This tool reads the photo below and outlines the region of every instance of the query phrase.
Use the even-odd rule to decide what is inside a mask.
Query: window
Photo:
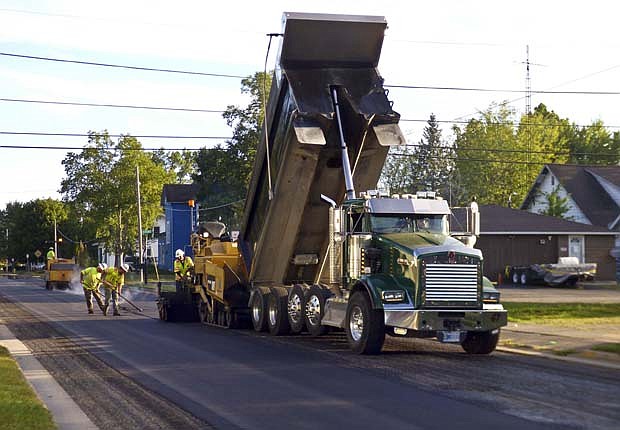
[[[371,218],[372,231],[378,233],[424,233],[447,234],[448,231],[446,215],[437,215],[407,214],[405,215],[373,215]]]

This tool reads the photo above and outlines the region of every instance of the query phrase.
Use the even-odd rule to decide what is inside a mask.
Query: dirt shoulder
[[[104,430],[117,430],[121,428],[158,429],[209,429],[213,427],[139,385],[64,336],[61,332],[37,318],[20,306],[0,296],[0,312],[3,322],[17,338],[26,344],[40,362],[89,417],[98,428]]]
[[[620,354],[598,351],[594,349],[597,345],[612,343],[620,343],[620,324],[596,323],[563,325],[532,323],[517,323],[511,322],[502,331],[500,346],[505,348],[545,354],[554,358],[567,358],[578,359],[620,369]],[[541,303],[620,303],[620,288],[599,287],[595,285],[585,285],[578,288],[561,288],[526,286],[499,286],[502,302]]]

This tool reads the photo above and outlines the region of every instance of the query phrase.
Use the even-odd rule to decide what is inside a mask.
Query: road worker
[[[49,271],[52,262],[56,257],[55,255],[54,248],[50,246],[46,256],[47,264],[47,268]]]
[[[175,253],[174,269],[175,275],[175,279],[176,291],[179,292],[183,289],[184,282],[191,279],[194,264],[190,256],[185,256],[185,253],[181,249],[177,249]]]
[[[101,263],[95,267],[88,267],[80,272],[80,281],[83,287],[88,311],[89,314],[93,314],[93,295],[102,312],[104,312],[105,307],[100,295],[99,288],[101,281],[102,273],[107,269],[107,265],[105,263]]]
[[[102,283],[105,288],[105,297],[104,314],[106,316],[111,298],[113,314],[115,316],[120,316],[118,304],[118,297],[121,293],[124,282],[124,276],[129,270],[128,264],[122,263],[118,268],[110,267],[103,272]]]

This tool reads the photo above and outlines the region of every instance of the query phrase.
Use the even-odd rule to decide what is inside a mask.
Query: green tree
[[[390,150],[381,176],[380,183],[382,187],[388,187],[391,193],[413,193],[426,190],[436,191],[443,195],[449,194],[450,183],[450,176],[454,166],[452,149],[442,138],[440,129],[434,114],[431,114],[426,126],[423,131],[423,136],[418,145],[412,146],[396,147]]]
[[[525,157],[519,152],[513,152],[521,149],[515,134],[512,123],[514,112],[504,105],[494,106],[480,114],[480,119],[471,119],[463,129],[455,126],[453,130],[455,137],[456,166],[463,190],[461,205],[474,198],[480,203],[485,204],[493,203],[505,205],[512,192],[525,188],[524,165],[513,163],[517,161],[525,161]]]
[[[54,218],[60,232],[67,219],[67,209],[62,202],[52,199],[38,199],[25,202],[12,202],[7,204],[3,218],[4,235],[9,237],[6,249],[6,257],[15,259],[15,261],[26,262],[26,253],[31,261],[35,261],[34,253],[38,250],[44,255],[48,247],[54,246]],[[58,244],[58,256],[69,258],[74,255],[70,244],[64,241]]]
[[[539,212],[542,214],[566,219],[573,219],[570,217],[566,217],[565,215],[570,209],[569,203],[570,195],[567,195],[563,197],[560,196],[560,185],[558,185],[551,191],[543,194],[547,204],[547,208]]]
[[[61,192],[65,201],[74,203],[74,210],[81,215],[83,221],[94,224],[97,238],[116,255],[117,264],[123,253],[136,250],[138,232],[136,174],[137,167],[140,171],[140,186],[142,217],[142,225],[153,225],[157,215],[161,213],[160,201],[163,184],[174,183],[176,178],[175,172],[166,170],[157,157],[144,151],[139,141],[130,136],[121,136],[116,143],[112,141],[107,132],[99,133],[90,132],[88,146],[80,153],[69,153],[62,162],[65,167],[66,178],[61,182]]]
[[[454,127],[456,153],[457,155],[455,176],[459,178],[461,191],[459,203],[464,203],[473,197],[477,197],[479,203],[507,205],[509,201],[522,201],[544,164],[549,163],[564,163],[568,158],[569,140],[566,132],[571,128],[567,120],[561,118],[542,103],[532,113],[521,116],[515,131],[515,112],[504,105],[493,105],[486,111],[480,114],[480,118],[470,120],[464,128]]]
[[[403,145],[390,148],[386,161],[382,170],[379,182],[380,188],[386,188],[391,193],[412,193],[416,191],[414,183],[414,177],[412,172],[415,167],[415,162],[416,152],[413,147]]]
[[[191,183],[193,175],[196,173],[196,154],[192,151],[187,150],[175,151],[166,151],[162,149],[153,152],[153,157],[155,161],[161,164],[169,171],[173,171],[176,175],[176,183]]]
[[[260,140],[262,122],[264,117],[263,96],[264,91],[268,94],[270,90],[270,74],[258,72],[252,76],[242,80],[241,92],[250,96],[250,102],[247,107],[229,106],[223,115],[229,126],[233,128],[233,137],[227,142],[225,146],[219,145],[213,148],[204,148],[196,155],[197,171],[193,176],[194,180],[199,186],[199,199],[206,210],[201,215],[201,219],[208,220],[221,218],[231,228],[238,228],[243,208],[243,203],[253,168],[254,160],[257,146]]]
[[[566,131],[566,137],[569,142],[570,152],[570,163],[574,164],[593,165],[617,165],[620,161],[620,137],[617,132],[612,136],[609,130],[605,128],[602,121],[598,120],[588,126],[580,127],[574,125]]]

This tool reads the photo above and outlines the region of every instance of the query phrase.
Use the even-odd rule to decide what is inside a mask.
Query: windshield
[[[447,220],[445,215],[409,215],[375,215],[371,216],[371,221],[372,231],[378,233],[409,233],[418,232],[442,234],[447,234],[448,230],[447,225]]]

